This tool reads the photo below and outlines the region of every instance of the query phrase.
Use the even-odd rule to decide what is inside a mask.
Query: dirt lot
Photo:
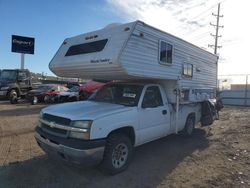
[[[13,105],[0,101],[0,187],[45,187],[49,188],[62,187],[111,187],[115,188],[120,187],[174,187],[178,188],[183,187],[193,187],[197,188],[208,187],[218,187],[222,188],[235,187],[250,187],[250,108],[225,108],[221,114],[220,120],[215,122],[211,128],[197,128],[194,134],[191,138],[184,138],[178,135],[173,135],[142,146],[136,149],[135,155],[131,165],[126,171],[115,176],[110,176],[100,173],[97,167],[89,168],[75,168],[49,159],[37,145],[33,136],[38,114],[43,105],[30,106],[24,103]]]

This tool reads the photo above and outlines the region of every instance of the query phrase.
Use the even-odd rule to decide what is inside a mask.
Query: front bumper
[[[47,138],[43,135],[41,135],[37,132],[35,132],[35,137],[39,146],[50,156],[54,158],[59,158],[65,161],[70,162],[76,164],[82,164],[86,166],[94,165],[100,163],[102,160],[104,152],[104,146],[92,148],[87,147],[87,149],[79,149],[63,145]]]

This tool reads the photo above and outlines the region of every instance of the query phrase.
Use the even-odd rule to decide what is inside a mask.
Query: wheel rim
[[[47,103],[48,99],[48,97],[47,94],[44,98],[44,102],[45,100]]]
[[[187,130],[187,133],[190,134],[193,132],[194,124],[193,126],[194,122],[193,124],[193,119],[189,119]]]
[[[12,93],[11,96],[13,98],[17,98],[17,94],[16,93]]]
[[[112,155],[112,165],[116,168],[120,168],[126,163],[128,155],[128,149],[127,145],[123,144],[125,143],[121,143],[117,145],[114,149]]]
[[[15,92],[11,93],[10,98],[10,100],[13,102],[11,103],[16,103],[17,101],[17,95]]]
[[[38,101],[37,97],[34,97],[33,99],[33,103],[36,104]]]

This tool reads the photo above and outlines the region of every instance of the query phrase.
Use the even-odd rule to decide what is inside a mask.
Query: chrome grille
[[[47,121],[52,122],[53,122],[57,124],[62,125],[69,126],[71,121],[70,119],[57,116],[52,115],[50,114],[44,113],[43,116],[42,120],[43,119]]]
[[[45,131],[49,133],[54,133],[62,135],[66,135],[67,134],[67,130],[66,130],[55,128],[50,127],[50,126],[43,123],[41,124],[41,128]]]

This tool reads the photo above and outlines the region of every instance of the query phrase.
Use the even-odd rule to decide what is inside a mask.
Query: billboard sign
[[[27,54],[34,54],[35,38],[19,36],[15,35],[12,35],[12,52]]]

